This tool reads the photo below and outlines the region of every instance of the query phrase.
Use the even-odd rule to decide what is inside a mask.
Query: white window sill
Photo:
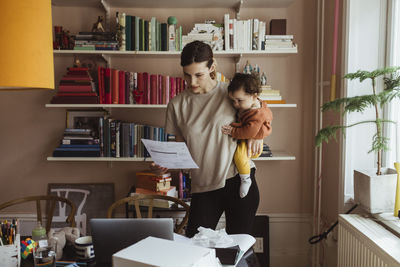
[[[378,220],[378,221],[386,226],[392,230],[396,233],[400,235],[400,218],[396,217],[395,217],[393,213],[378,213],[380,214],[375,214],[372,216]]]

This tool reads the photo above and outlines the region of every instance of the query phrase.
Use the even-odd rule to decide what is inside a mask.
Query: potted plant
[[[354,73],[345,74],[344,78],[351,80],[358,80],[362,82],[365,80],[371,80],[371,94],[340,98],[333,100],[322,105],[322,112],[330,110],[338,111],[343,110],[342,116],[347,113],[356,112],[361,112],[370,107],[375,108],[375,120],[363,120],[350,125],[333,125],[325,127],[318,132],[315,138],[316,146],[319,147],[324,142],[328,143],[332,139],[336,139],[336,132],[341,130],[344,134],[347,128],[353,127],[362,124],[375,124],[375,133],[371,141],[371,148],[368,153],[372,152],[377,153],[377,167],[370,170],[354,170],[354,200],[371,213],[375,213],[392,211],[394,206],[395,192],[396,188],[397,174],[395,170],[382,167],[382,152],[388,150],[388,143],[389,139],[383,135],[383,125],[386,123],[395,123],[395,122],[383,119],[381,113],[383,105],[393,100],[400,97],[400,76],[398,72],[400,67],[387,67],[389,68],[378,69],[370,72],[360,70]],[[377,92],[376,85],[377,79],[383,75],[384,89],[382,92]]]

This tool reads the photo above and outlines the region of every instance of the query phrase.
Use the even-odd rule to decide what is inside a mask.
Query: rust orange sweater
[[[231,134],[231,136],[237,139],[261,139],[271,134],[272,130],[271,124],[273,117],[272,112],[265,102],[259,101],[262,103],[260,108],[252,109],[247,111],[241,115],[239,123],[232,123],[231,125],[233,128]]]

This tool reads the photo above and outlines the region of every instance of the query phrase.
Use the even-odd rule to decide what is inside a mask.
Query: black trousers
[[[253,224],[255,216],[259,203],[259,192],[255,177],[255,168],[251,168],[251,177],[252,183],[248,193],[245,198],[240,198],[239,194],[240,182],[240,176],[238,175],[232,178],[226,180],[225,187],[214,191],[198,193],[193,193],[192,196],[190,208],[190,213],[186,233],[186,237],[193,237],[198,231],[198,227],[201,226],[207,228],[215,229],[220,218],[223,212],[225,212],[226,224],[226,230],[228,234],[235,234],[244,233],[251,234]]]

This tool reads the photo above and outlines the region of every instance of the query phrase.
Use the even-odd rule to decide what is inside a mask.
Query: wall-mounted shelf
[[[230,8],[235,9],[239,6],[240,0],[204,0],[200,1],[180,0],[171,0],[167,1],[153,0],[82,0],[52,0],[52,5],[57,6],[76,6],[101,7],[102,1],[105,5],[120,8],[125,7],[148,8],[222,8]],[[289,6],[294,0],[245,0],[241,6],[241,8],[261,8],[265,7],[276,8],[281,8]]]
[[[143,162],[152,162],[152,158],[144,158],[124,157],[117,158],[113,157],[47,157],[48,162],[49,161],[86,161],[105,162],[124,162],[128,161]]]
[[[131,161],[138,162],[152,162],[152,158],[140,158],[122,157],[118,158],[112,157],[47,157],[48,162],[49,161],[82,161],[105,162],[127,162]],[[279,151],[274,151],[276,152],[273,152],[274,157],[260,157],[252,160],[261,161],[266,161],[289,160],[295,160],[295,156],[289,155],[288,153]]]
[[[296,159],[295,156],[289,154],[289,153],[282,151],[272,151],[273,157],[261,157],[253,159],[251,160],[258,161],[279,161],[294,160]]]
[[[105,55],[111,55],[116,56],[120,55],[127,56],[142,56],[173,57],[178,57],[181,52],[179,51],[124,51],[102,50],[54,50],[54,55],[59,55],[82,54]],[[295,54],[299,51],[297,45],[291,48],[267,48],[267,50],[260,50],[238,51],[214,51],[214,55],[220,57],[239,57],[243,55],[249,56],[266,55],[274,55]]]
[[[164,109],[168,106],[164,104],[157,105],[155,104],[46,104],[45,107],[50,108],[130,108],[138,108],[149,109],[160,108]],[[275,108],[279,107],[282,108],[292,108],[297,107],[297,104],[268,104],[268,107]]]

